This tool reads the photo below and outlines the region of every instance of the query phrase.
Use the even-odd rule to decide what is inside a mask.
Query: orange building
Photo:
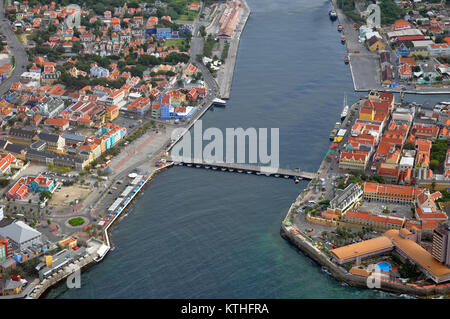
[[[424,192],[424,189],[410,186],[398,185],[386,184],[382,184],[371,182],[364,182],[364,199],[370,200],[374,200],[391,202],[407,204],[412,204],[416,200],[417,196]]]

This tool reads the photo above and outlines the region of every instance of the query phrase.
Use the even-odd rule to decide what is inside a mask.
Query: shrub
[[[68,221],[71,226],[77,226],[81,225],[85,223],[84,219],[80,217],[76,217],[76,218],[71,219]]]

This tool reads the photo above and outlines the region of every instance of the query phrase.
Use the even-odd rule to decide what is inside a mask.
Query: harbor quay
[[[338,30],[341,35],[341,43],[345,45],[347,50],[346,61],[349,65],[355,92],[367,92],[373,89],[382,90],[399,93],[420,94],[450,94],[449,79],[445,65],[447,55],[450,50],[448,42],[440,43],[439,33],[442,27],[435,19],[424,30],[420,21],[424,17],[416,17],[414,21],[407,22],[401,18],[391,25],[380,25],[370,28],[367,23],[360,22],[368,19],[369,12],[359,4],[352,11],[362,19],[355,21],[348,17],[338,5],[338,0],[332,0],[333,10],[339,23]],[[437,32],[435,44],[426,34]],[[444,47],[445,52],[434,52],[437,47]],[[441,10],[437,5],[436,10]],[[445,9],[441,13],[445,15]]]
[[[231,91],[231,88],[234,72],[240,40],[241,35],[244,29],[251,12],[249,7],[245,0],[242,1],[244,8],[232,38],[230,41],[230,45],[228,54],[231,58],[225,61],[223,68],[219,71],[216,79],[218,84],[220,88],[220,95],[222,99],[229,99]]]

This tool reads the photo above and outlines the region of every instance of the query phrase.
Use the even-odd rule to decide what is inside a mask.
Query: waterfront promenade
[[[216,80],[218,85],[220,89],[220,99],[229,99],[230,95],[232,82],[234,73],[239,44],[241,35],[244,29],[251,12],[250,9],[245,0],[242,1],[243,7],[242,14],[234,32],[232,39],[229,40],[230,45],[227,58],[223,66],[218,72]]]

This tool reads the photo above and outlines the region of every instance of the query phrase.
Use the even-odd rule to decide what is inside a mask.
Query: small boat
[[[215,167],[212,167],[213,170],[217,170],[217,167],[213,166]]]
[[[238,173],[243,173],[243,170],[238,169],[238,171],[237,169]]]
[[[336,137],[337,130],[335,129],[334,128],[331,132],[329,137],[331,141],[334,141],[335,135]]]
[[[342,35],[341,38],[341,43],[344,44],[345,44],[346,38],[345,40],[345,35]]]
[[[277,177],[281,176],[278,174],[273,175],[276,177]]]
[[[345,64],[348,64],[350,59],[349,56],[345,56],[344,59]]]
[[[299,177],[295,178],[295,184],[298,184],[299,182],[299,178],[297,178]]]
[[[226,101],[223,100],[218,98],[215,98],[212,103],[214,104],[212,105],[219,106],[224,106],[226,105]]]
[[[336,11],[332,10],[329,11],[329,16],[332,21],[336,20],[337,19],[337,15]]]
[[[335,127],[334,127],[336,130],[339,129],[342,124],[341,122],[336,122]]]
[[[338,27],[338,32],[342,32],[343,30],[343,26],[339,24]]]
[[[226,169],[227,168],[223,167],[222,166],[221,171],[225,171]]]
[[[347,98],[345,93],[344,98],[344,103],[343,103],[344,105],[343,110],[341,114],[341,120],[344,120],[347,116],[349,108],[349,107],[347,103]]]

